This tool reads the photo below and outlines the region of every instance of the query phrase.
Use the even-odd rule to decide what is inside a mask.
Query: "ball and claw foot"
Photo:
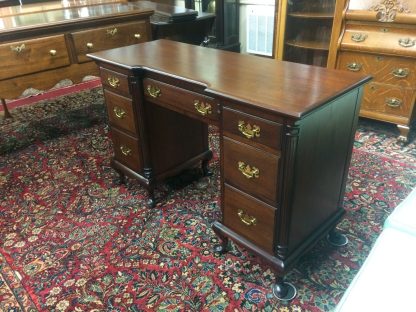
[[[278,300],[283,301],[289,302],[295,298],[297,294],[297,292],[296,288],[292,283],[282,281],[272,285],[272,292],[273,294]]]
[[[333,231],[330,232],[327,237],[328,242],[333,246],[338,247],[344,246],[348,244],[348,240],[347,236],[338,232],[333,230]]]

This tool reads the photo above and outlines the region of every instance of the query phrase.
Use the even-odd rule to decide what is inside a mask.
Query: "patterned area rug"
[[[298,296],[289,304],[280,303],[271,294],[274,273],[257,258],[234,244],[231,251],[224,256],[212,252],[217,239],[209,224],[220,217],[219,196],[218,134],[211,128],[210,143],[215,153],[210,165],[214,176],[194,180],[186,178],[199,173],[193,171],[159,186],[156,195],[162,201],[154,210],[145,207],[146,191],[132,179],[125,186],[117,183],[118,176],[110,166],[111,145],[106,124],[101,88],[95,89],[12,110],[14,120],[0,120],[0,311],[275,311],[284,312],[307,311],[332,311],[369,252],[382,227],[385,218],[416,184],[416,155],[414,142],[404,146],[396,143],[397,132],[393,126],[364,120],[359,123],[345,198],[346,215],[338,228],[348,236],[350,243],[345,247],[334,249],[324,240],[302,258],[286,277],[297,286]]]

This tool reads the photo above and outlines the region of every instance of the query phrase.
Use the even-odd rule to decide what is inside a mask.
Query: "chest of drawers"
[[[137,179],[149,190],[150,204],[154,206],[156,198],[154,192],[155,184],[185,168],[201,163],[204,171],[212,154],[207,142],[208,124],[219,127],[221,170],[221,199],[222,219],[213,223],[213,229],[221,239],[217,251],[226,252],[229,238],[263,258],[275,269],[277,280],[272,290],[279,299],[291,299],[295,293],[291,287],[283,281],[283,276],[299,257],[317,241],[328,233],[334,233],[334,229],[343,214],[342,203],[363,85],[369,78],[365,76],[286,62],[282,63],[261,58],[184,44],[166,40],[159,40],[90,54],[100,67],[114,146],[113,166],[123,178],[129,176]]]

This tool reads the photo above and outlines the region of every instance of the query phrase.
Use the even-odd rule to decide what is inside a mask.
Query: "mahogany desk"
[[[213,229],[221,239],[220,252],[226,251],[229,238],[265,259],[275,270],[277,276],[273,291],[279,299],[292,299],[297,293],[292,284],[283,281],[284,275],[300,256],[327,233],[334,243],[343,243],[342,238],[333,230],[343,214],[343,199],[363,85],[371,78],[362,75],[244,55],[165,40],[159,40],[90,54],[100,68],[114,149],[112,164],[124,180],[125,175],[138,179],[149,191],[150,204],[154,205],[153,189],[156,183],[202,161],[204,171],[211,156],[207,139],[207,124],[218,125],[220,138],[222,220],[214,222]]]

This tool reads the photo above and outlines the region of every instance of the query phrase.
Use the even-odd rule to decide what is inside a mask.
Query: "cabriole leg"
[[[407,126],[401,125],[397,125],[398,131],[399,129],[400,134],[398,138],[398,142],[399,141],[403,143],[408,143],[408,136],[410,128]]]

